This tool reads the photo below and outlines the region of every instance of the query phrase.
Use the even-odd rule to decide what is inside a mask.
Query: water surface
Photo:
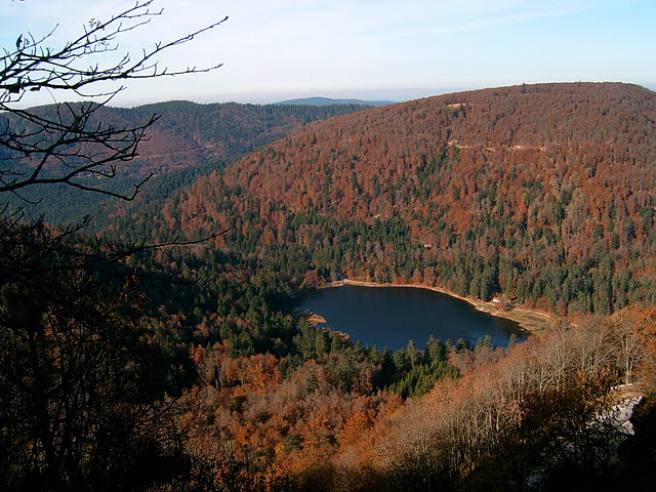
[[[353,340],[369,346],[387,347],[393,349],[404,347],[411,338],[418,347],[423,347],[430,334],[444,341],[448,338],[455,342],[459,337],[472,343],[489,334],[496,346],[507,345],[510,335],[514,334],[520,339],[525,339],[525,334],[515,322],[478,311],[468,303],[448,295],[426,289],[397,287],[377,288],[347,285],[339,287],[320,289],[309,294],[299,305],[299,309],[319,314],[327,320],[325,326],[349,334]]]

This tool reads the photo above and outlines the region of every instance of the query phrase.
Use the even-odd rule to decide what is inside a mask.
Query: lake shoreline
[[[510,320],[516,323],[524,331],[531,334],[535,334],[541,332],[550,325],[554,320],[551,314],[543,311],[521,307],[513,307],[507,311],[502,311],[493,303],[466,297],[441,287],[419,284],[385,283],[374,282],[351,279],[343,279],[319,286],[318,289],[331,288],[350,285],[355,286],[375,288],[412,288],[428,290],[440,293],[460,300],[466,302],[472,306],[477,310],[493,316]]]

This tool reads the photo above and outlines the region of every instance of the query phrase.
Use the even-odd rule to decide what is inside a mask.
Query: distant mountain
[[[331,105],[327,106],[305,105],[258,105],[233,103],[213,104],[198,104],[186,101],[172,101],[131,108],[104,107],[97,111],[89,125],[110,124],[117,128],[136,126],[145,123],[154,113],[162,116],[147,132],[146,138],[138,147],[138,158],[118,168],[118,176],[107,183],[113,191],[130,194],[133,186],[146,176],[153,175],[138,197],[138,203],[148,202],[167,196],[179,187],[188,184],[198,176],[219,168],[247,153],[274,141],[307,123],[337,115],[363,110],[362,105]],[[78,218],[88,213],[97,217],[106,216],[122,205],[103,196],[48,185],[42,189],[34,188],[24,194],[31,200],[43,199],[38,206],[30,207],[30,211],[36,215],[44,214],[50,221],[57,222]],[[53,116],[56,107],[51,105],[32,109],[33,113]],[[106,201],[111,211],[100,214],[97,206]]]
[[[318,122],[243,158],[223,171],[201,178],[162,207],[163,216],[152,222],[163,231],[209,232],[219,225],[230,228],[229,243],[263,258],[288,247],[288,264],[330,280],[340,275],[382,282],[411,282],[447,287],[456,293],[487,299],[498,291],[523,303],[564,314],[578,312],[608,313],[634,302],[656,303],[656,95],[641,86],[615,83],[576,83],[529,85],[456,93],[371,109]]]
[[[324,97],[309,97],[307,98],[300,98],[287,100],[275,103],[279,105],[299,105],[320,106],[343,105],[353,105],[377,107],[386,106],[396,103],[392,101],[374,101],[355,99],[336,99]]]

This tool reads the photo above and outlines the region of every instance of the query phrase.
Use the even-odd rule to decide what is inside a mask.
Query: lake
[[[454,297],[427,289],[396,287],[381,288],[346,285],[312,291],[303,299],[297,308],[319,314],[326,319],[326,327],[349,334],[353,341],[360,341],[363,345],[394,349],[405,347],[411,338],[418,347],[423,347],[430,334],[442,341],[449,339],[455,342],[459,337],[472,343],[489,334],[495,346],[507,346],[510,335],[514,334],[522,341],[527,334],[514,322],[503,318],[495,317],[477,310],[468,303]]]

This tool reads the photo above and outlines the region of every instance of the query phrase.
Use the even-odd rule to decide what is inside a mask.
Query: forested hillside
[[[261,254],[283,245],[291,259],[285,266],[312,283],[335,278],[340,274],[381,281],[400,281],[444,286],[458,293],[486,299],[498,291],[519,303],[541,306],[563,315],[576,312],[610,313],[632,302],[656,303],[655,259],[651,253],[656,243],[656,94],[637,85],[577,83],[519,86],[446,95],[345,115],[314,124],[248,156],[226,170],[201,178],[168,201],[162,212],[145,220],[162,234],[183,229],[193,236],[230,226],[228,237],[217,245],[250,254]],[[144,222],[135,214],[131,220]]]
[[[94,111],[85,125],[110,125],[116,129],[136,127],[147,123],[155,114],[158,120],[147,128],[134,160],[117,167],[111,186],[112,191],[130,196],[135,186],[149,176],[150,178],[137,196],[137,209],[143,204],[168,197],[177,188],[191,183],[196,177],[218,169],[249,152],[288,134],[292,130],[310,122],[364,109],[360,105],[293,106],[226,103],[222,104],[200,104],[184,101],[174,101],[130,108],[116,108],[103,106]],[[40,186],[31,190],[23,197],[40,203],[28,210],[34,216],[44,213],[51,222],[64,222],[80,218],[86,213],[103,216],[116,213],[120,203],[108,202],[107,197],[94,195],[69,189],[64,192],[60,186]],[[65,121],[78,111],[80,104],[68,104],[57,116],[55,106],[46,106],[29,110],[37,116],[48,117],[60,117]],[[83,183],[93,183],[96,177],[89,175]],[[18,121],[6,120],[9,125],[25,125]],[[103,207],[104,214],[97,214],[99,205]],[[20,206],[21,200],[14,196],[14,202]],[[96,221],[106,225],[106,221],[96,217]],[[7,117],[0,117],[3,125]],[[24,131],[29,132],[30,128],[25,126]]]

